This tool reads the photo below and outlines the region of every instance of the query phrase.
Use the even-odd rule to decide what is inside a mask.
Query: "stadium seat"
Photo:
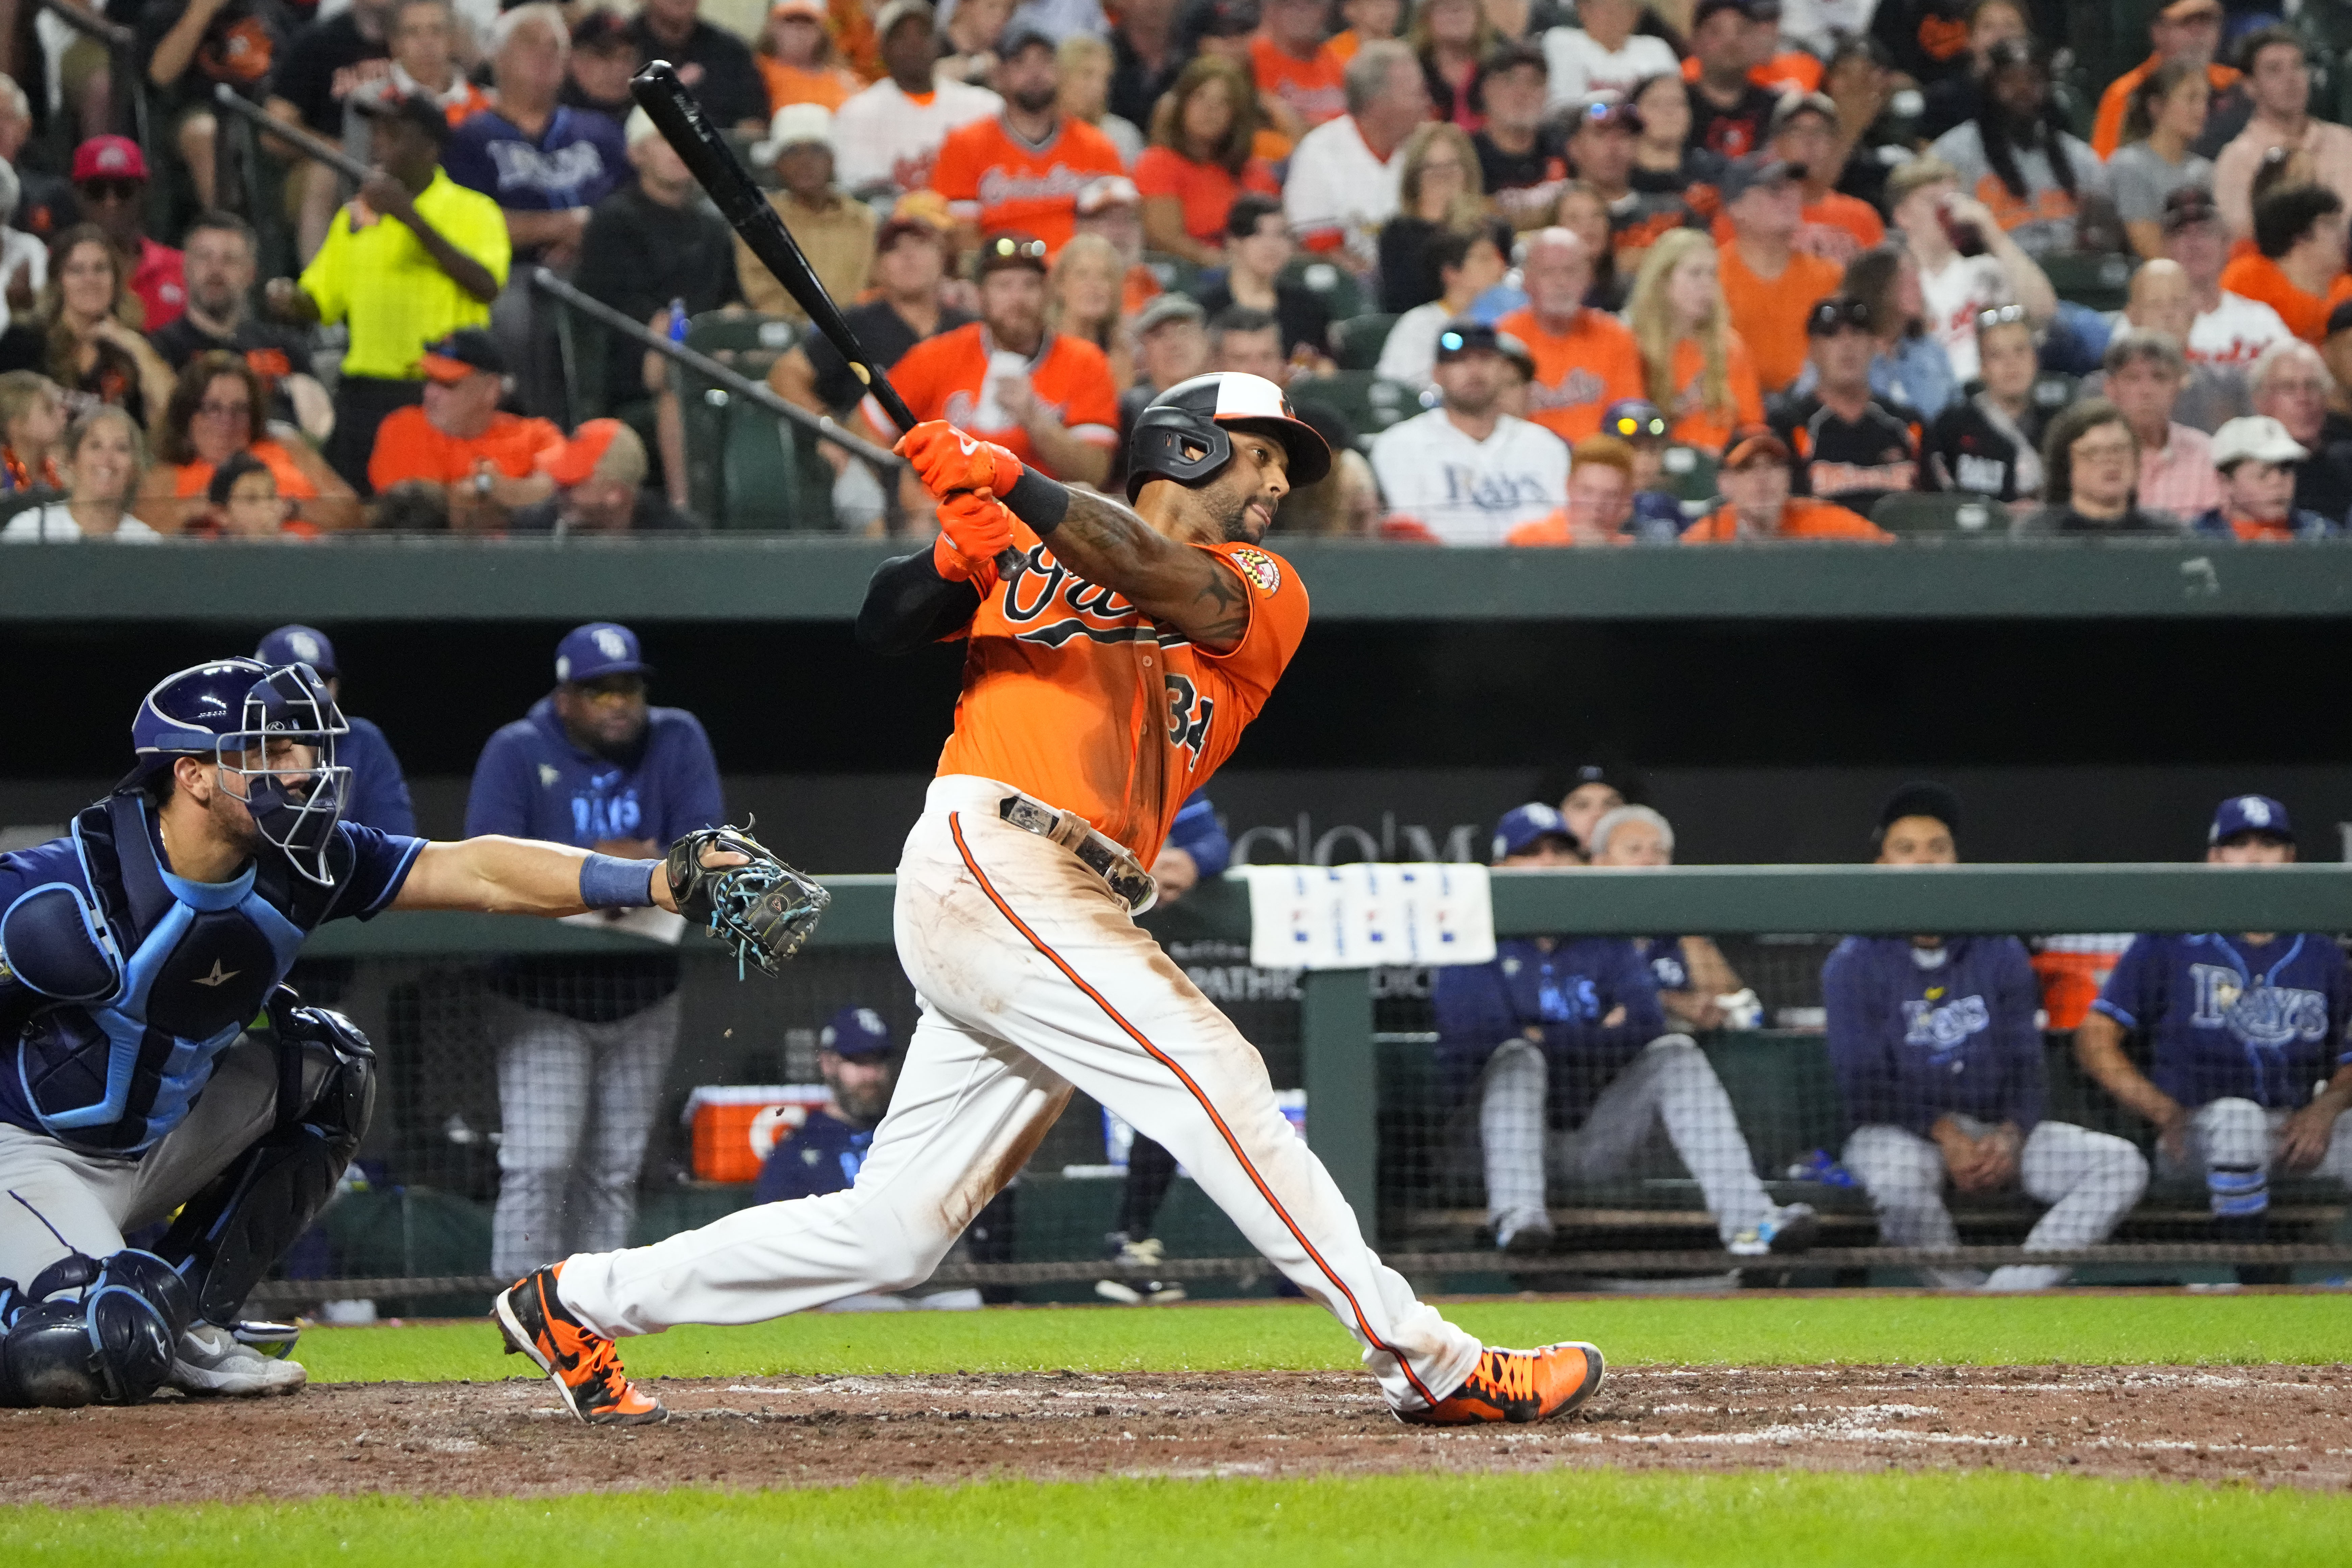
[[[1148,251],[1143,254],[1142,263],[1164,291],[1187,295],[1197,300],[1206,281],[1203,268],[1189,259],[1164,252]]]
[[[690,510],[712,526],[722,529],[829,531],[833,527],[829,478],[808,439],[772,414],[673,364],[673,385],[678,389],[686,426]],[[686,344],[756,380],[763,378],[769,366],[793,342],[796,330],[789,321],[755,315],[710,312],[690,321]]]
[[[1372,313],[1335,321],[1331,328],[1331,348],[1339,369],[1369,371],[1375,368],[1389,334],[1399,319],[1398,315]]]
[[[1369,371],[1345,370],[1327,375],[1300,378],[1288,388],[1294,402],[1315,401],[1324,404],[1341,416],[1355,432],[1360,447],[1368,447],[1372,436],[1423,411],[1420,390],[1403,384],[1381,379]]]
[[[1319,297],[1330,319],[1337,322],[1364,314],[1368,307],[1361,289],[1351,273],[1337,264],[1311,256],[1297,258],[1284,268],[1279,280],[1302,286]]]
[[[1884,495],[1871,510],[1870,520],[1884,530],[1902,535],[1959,534],[1992,537],[2005,537],[2009,522],[2009,509],[1997,500],[1966,491],[1946,492],[1898,492]]]
[[[800,330],[792,322],[779,318],[753,314],[712,311],[693,318],[689,323],[686,346],[724,363],[754,379],[762,378],[776,358],[792,346]]]
[[[2119,310],[2124,306],[2134,265],[2130,258],[2117,254],[2058,253],[2040,258],[2042,268],[2061,298],[2099,311]]]

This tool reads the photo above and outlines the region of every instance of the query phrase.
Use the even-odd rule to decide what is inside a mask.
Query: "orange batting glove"
[[[919,425],[901,438],[893,450],[908,460],[928,491],[934,497],[945,497],[959,491],[989,490],[999,496],[1007,494],[1024,469],[1021,460],[1003,447],[979,439],[942,421],[928,421]]]
[[[961,491],[943,498],[938,510],[941,531],[934,547],[934,564],[940,576],[950,581],[969,580],[981,575],[983,569],[992,577],[996,555],[1013,546],[1013,516],[1002,502],[982,492]]]

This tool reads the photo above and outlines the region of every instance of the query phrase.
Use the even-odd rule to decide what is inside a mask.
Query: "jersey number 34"
[[[1186,749],[1192,753],[1187,772],[1198,767],[1215,707],[1214,699],[1201,696],[1191,678],[1170,672],[1164,678],[1169,704],[1168,738],[1171,745]]]

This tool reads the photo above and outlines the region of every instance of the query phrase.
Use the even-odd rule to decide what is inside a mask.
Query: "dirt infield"
[[[1401,1426],[1384,1412],[1368,1379],[1328,1373],[761,1378],[653,1383],[676,1415],[663,1427],[593,1431],[557,1413],[543,1383],[321,1385],[292,1398],[247,1403],[164,1399],[134,1410],[0,1411],[0,1469],[10,1476],[9,1500],[72,1505],[171,1502],[359,1493],[541,1494],[694,1484],[738,1487],[832,1484],[875,1478],[938,1481],[1004,1475],[1047,1479],[1538,1468],[1547,1467],[1902,1468],[1976,1468],[2342,1489],[2352,1485],[2352,1366],[2231,1368],[1650,1367],[1618,1371],[1585,1414],[1542,1426],[1430,1431]]]

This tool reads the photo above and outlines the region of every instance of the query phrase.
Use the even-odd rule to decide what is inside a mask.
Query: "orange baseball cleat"
[[[562,1304],[556,1288],[561,1263],[538,1269],[496,1297],[493,1314],[507,1342],[507,1353],[524,1353],[547,1373],[571,1411],[585,1423],[630,1425],[666,1422],[669,1412],[656,1399],[644,1394],[625,1376],[612,1341],[585,1329]]]
[[[1429,1409],[1397,1413],[1406,1423],[1436,1426],[1538,1422],[1577,1410],[1601,1387],[1605,1369],[1601,1352],[1589,1342],[1565,1342],[1529,1351],[1488,1348],[1482,1352],[1477,1366],[1454,1393]]]

